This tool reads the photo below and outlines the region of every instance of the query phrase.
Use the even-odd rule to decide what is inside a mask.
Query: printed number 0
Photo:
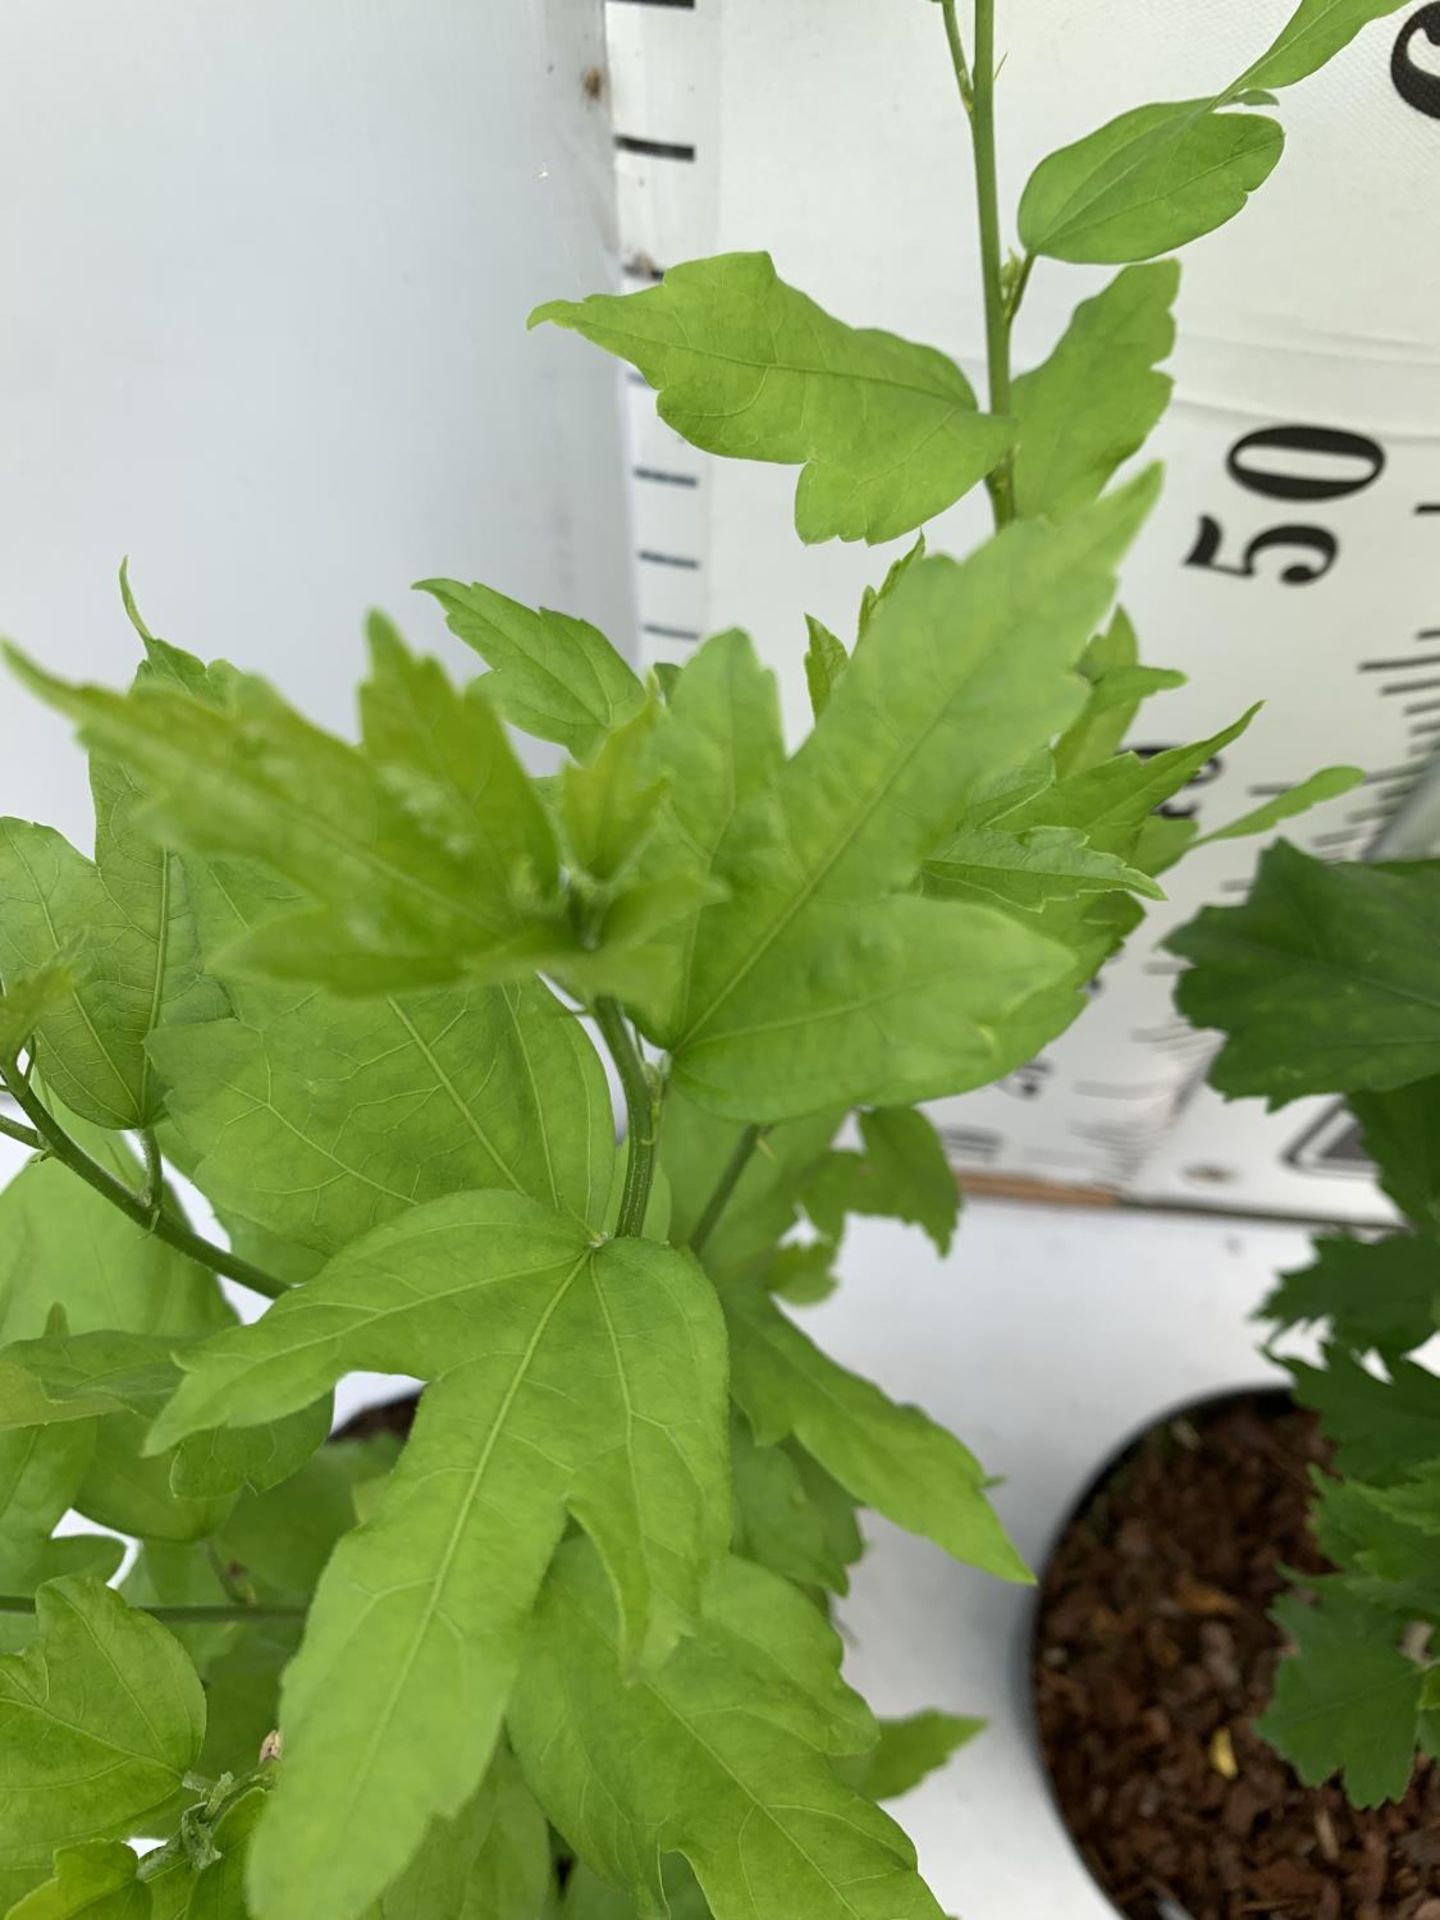
[[[1423,33],[1435,47],[1440,48],[1440,3],[1425,6],[1404,25],[1394,47],[1391,64],[1392,77],[1395,87],[1407,104],[1430,117],[1440,119],[1440,73],[1428,71],[1415,63],[1413,54],[1416,42]]]
[[[1373,439],[1341,430],[1301,425],[1284,425],[1252,432],[1236,442],[1227,456],[1227,472],[1247,491],[1273,499],[1293,501],[1338,500],[1366,489],[1382,474],[1386,463],[1384,451]],[[1255,562],[1260,555],[1274,549],[1298,549],[1314,558],[1295,560],[1280,570],[1279,579],[1287,585],[1311,584],[1328,573],[1338,556],[1338,541],[1332,533],[1315,525],[1286,525],[1266,530],[1250,541],[1237,565],[1218,558],[1224,535],[1218,520],[1204,515],[1193,546],[1184,563],[1248,579],[1257,577]],[[1340,472],[1328,478],[1312,472],[1288,472],[1266,464],[1263,455],[1278,452],[1327,455],[1342,464]]]

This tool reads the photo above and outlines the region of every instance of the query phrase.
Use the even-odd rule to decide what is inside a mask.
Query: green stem
[[[55,1121],[13,1062],[0,1071],[6,1089],[32,1124],[43,1149],[144,1230],[152,1233],[196,1262],[272,1299],[289,1290],[286,1284],[225,1249],[203,1239],[170,1214],[152,1210],[145,1195],[135,1193],[101,1167]]]
[[[42,1144],[39,1134],[30,1128],[22,1126],[0,1115],[0,1134],[17,1142],[33,1150],[38,1150]]]
[[[298,1607],[279,1605],[206,1605],[198,1604],[140,1605],[134,1609],[162,1622],[181,1623],[212,1623],[246,1620],[287,1620],[305,1618],[305,1610]],[[0,1594],[0,1614],[34,1614],[37,1602],[32,1596]]]
[[[698,1256],[703,1250],[720,1219],[755,1149],[769,1128],[749,1124],[743,1130],[690,1236],[689,1248]]]
[[[164,1194],[164,1168],[158,1142],[153,1129],[143,1128],[140,1133],[145,1171],[144,1185],[141,1196],[142,1204],[149,1210],[152,1220],[157,1219],[161,1211]]]
[[[656,1164],[660,1100],[654,1076],[639,1052],[618,1003],[609,997],[598,998],[594,1008],[597,1024],[618,1070],[627,1109],[627,1163],[616,1230],[619,1237],[641,1237]]]
[[[1013,312],[1008,309],[1004,289],[997,183],[994,104],[995,55],[994,36],[994,0],[975,0],[975,57],[972,107],[969,115],[973,145],[984,301],[990,412],[997,416],[1009,415],[1011,405],[1010,328]],[[1008,460],[991,476],[990,489],[996,525],[1001,528],[1015,518],[1012,463]]]
[[[968,115],[973,112],[974,100],[973,87],[961,37],[957,15],[957,0],[942,0],[942,8],[948,44],[962,102]]]

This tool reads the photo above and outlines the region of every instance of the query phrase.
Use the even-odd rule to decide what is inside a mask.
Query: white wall
[[[0,16],[0,627],[63,672],[123,680],[135,656],[113,583],[123,553],[150,624],[179,643],[262,670],[328,724],[348,723],[365,607],[382,604],[416,637],[475,667],[409,583],[436,571],[483,579],[520,597],[585,612],[629,645],[629,589],[614,374],[604,357],[523,325],[534,302],[607,284],[611,140],[603,106],[585,98],[581,78],[600,48],[599,0],[45,0],[9,0]],[[63,726],[8,683],[0,687],[0,809],[87,831],[83,768]]]

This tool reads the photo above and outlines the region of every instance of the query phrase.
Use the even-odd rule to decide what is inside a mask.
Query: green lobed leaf
[[[277,1418],[353,1367],[444,1377],[426,1393],[413,1435],[374,1515],[337,1547],[316,1592],[302,1653],[288,1672],[282,1706],[286,1766],[256,1848],[252,1884],[267,1920],[310,1915],[321,1898],[336,1916],[359,1914],[405,1864],[433,1816],[453,1817],[478,1784],[492,1749],[536,1593],[570,1512],[598,1544],[621,1605],[629,1661],[661,1659],[698,1608],[701,1581],[729,1540],[723,1329],[714,1297],[697,1264],[676,1250],[629,1238],[595,1246],[583,1230],[516,1195],[473,1193],[434,1201],[362,1238],[253,1325],[206,1346],[151,1439],[164,1445],[203,1427]]]
[[[803,1189],[822,1159],[844,1116],[834,1109],[776,1127],[757,1141],[703,1251],[704,1264],[714,1274],[744,1270],[765,1259],[798,1221]],[[662,1111],[660,1157],[672,1197],[671,1238],[678,1244],[688,1243],[742,1135],[739,1126],[710,1114],[671,1088]]]
[[[1193,965],[1177,984],[1177,1004],[1193,1023],[1225,1032],[1226,1042],[1211,1069],[1211,1083],[1226,1096],[1264,1094],[1273,1108],[1306,1094],[1400,1086],[1440,1069],[1440,967],[1435,956],[1440,927],[1440,863],[1326,865],[1282,841],[1264,851],[1247,901],[1234,908],[1206,908],[1165,943]]]
[[[878,1741],[868,1753],[845,1766],[846,1777],[856,1790],[875,1800],[884,1801],[904,1795],[945,1764],[953,1754],[985,1730],[986,1721],[929,1708],[902,1719],[881,1721]]]
[[[804,661],[806,680],[813,715],[818,720],[828,703],[830,696],[848,664],[849,655],[838,637],[813,616],[806,615],[808,643]]]
[[[1126,890],[1151,899],[1164,899],[1163,892],[1151,877],[1110,852],[1090,849],[1086,833],[1068,827],[1034,827],[1017,834],[995,829],[963,830],[922,868],[922,886],[927,897],[958,900],[993,900],[1025,912],[1038,912],[1051,902],[1075,900],[1090,895]]]
[[[1175,331],[1171,310],[1179,285],[1179,267],[1174,261],[1126,268],[1102,293],[1080,304],[1059,344],[1045,364],[1015,379],[1012,402],[1020,433],[1014,464],[1015,504],[1021,515],[1058,518],[1096,500],[1119,466],[1140,449],[1168,404],[1174,382],[1153,369],[1173,351]]]
[[[628,1684],[617,1648],[612,1604],[597,1559],[580,1543],[560,1555],[537,1616],[512,1714],[512,1731],[525,1775],[551,1820],[591,1868],[633,1898],[638,1914],[656,1920],[667,1912],[659,1857],[677,1851],[689,1861],[716,1920],[939,1920],[939,1910],[915,1871],[913,1849],[889,1818],[840,1782],[828,1759],[872,1744],[875,1726],[863,1704],[839,1679],[840,1642],[818,1611],[783,1581],[739,1559],[722,1564],[707,1593],[704,1626],[660,1669]]]
[[[1287,1356],[1285,1363],[1294,1377],[1297,1400],[1319,1413],[1324,1433],[1335,1443],[1335,1467],[1341,1474],[1385,1486],[1440,1458],[1440,1378],[1407,1359],[1387,1361],[1388,1380],[1371,1373],[1345,1348],[1330,1346],[1325,1349],[1323,1368],[1316,1368]]]
[[[1316,1241],[1313,1265],[1279,1275],[1280,1285],[1264,1300],[1259,1314],[1282,1328],[1328,1324],[1337,1343],[1359,1350],[1373,1349],[1384,1355],[1403,1355],[1423,1345],[1436,1331],[1440,1291],[1440,1244],[1432,1235],[1395,1234],[1378,1241],[1363,1241],[1343,1236],[1327,1236]]]
[[[578,1860],[570,1871],[556,1920],[639,1920],[636,1902],[626,1893],[609,1885]],[[670,1920],[712,1920],[711,1911],[687,1863],[678,1855],[669,1855],[662,1861],[661,1876]]]
[[[1304,1784],[1315,1787],[1340,1770],[1348,1800],[1362,1808],[1403,1797],[1413,1771],[1423,1671],[1379,1632],[1373,1617],[1324,1588],[1319,1602],[1310,1608],[1290,1598],[1278,1602],[1274,1616],[1298,1646],[1298,1653],[1280,1662],[1273,1701],[1255,1728],[1294,1766]]]
[[[1440,1076],[1434,1076],[1382,1092],[1354,1092],[1348,1103],[1362,1130],[1365,1150],[1376,1163],[1381,1187],[1412,1221],[1428,1226],[1440,1225]]]
[[[1335,766],[1322,769],[1222,828],[1203,836],[1197,845],[1267,832],[1274,826],[1308,811],[1315,806],[1353,790],[1364,781],[1363,771],[1357,767]]]
[[[433,1825],[419,1853],[380,1902],[378,1920],[544,1920],[554,1881],[548,1827],[508,1749],[498,1749],[480,1788],[456,1820]]]
[[[137,1881],[138,1855],[121,1841],[92,1841],[58,1851],[54,1860],[52,1877],[25,1895],[7,1914],[7,1920],[94,1920],[151,1920],[152,1904],[148,1887]]]
[[[530,983],[353,1000],[317,993],[268,1009],[252,996],[245,1017],[162,1036],[155,1047],[190,1177],[218,1209],[238,1212],[288,1241],[329,1255],[378,1223],[450,1191],[491,1188],[523,1193],[596,1226],[603,1221],[615,1158],[614,1123],[603,1067],[581,1025],[540,982]]]
[[[1079,709],[1079,687],[1070,670],[1113,591],[1113,568],[1153,497],[1153,476],[1055,528],[1035,522],[1011,526],[963,565],[932,558],[914,564],[882,606],[815,730],[765,794],[733,822],[715,862],[733,897],[704,911],[686,963],[682,1013],[650,1034],[671,1052],[675,1085],[718,1114],[747,1121],[781,1120],[834,1104],[900,1105],[984,1083],[1014,1064],[1008,1012],[1068,973],[1067,956],[1008,917],[981,907],[927,901],[903,889],[973,793],[1041,745]]]
[[[554,322],[634,364],[658,394],[659,415],[681,436],[708,452],[802,466],[794,507],[797,531],[807,543],[832,538],[883,542],[912,530],[953,503],[1000,463],[1014,441],[1013,422],[980,413],[967,377],[944,354],[879,330],[850,328],[783,281],[766,253],[732,253],[673,266],[660,284],[627,296],[593,295],[581,302],[553,301],[534,310],[530,325]]]
[[[959,1216],[960,1194],[941,1139],[927,1117],[913,1108],[878,1108],[861,1112],[858,1121],[864,1152],[831,1152],[821,1161],[802,1191],[804,1206],[816,1228],[833,1244],[842,1236],[846,1213],[898,1219],[922,1227],[942,1255],[948,1252]]]
[[[769,1445],[792,1436],[854,1497],[906,1529],[932,1539],[954,1557],[1005,1579],[1027,1581],[1031,1576],[998,1522],[985,1495],[986,1477],[968,1448],[915,1407],[894,1404],[877,1386],[831,1361],[759,1288],[737,1284],[723,1295],[731,1342],[731,1389],[761,1444]]]
[[[73,1574],[108,1581],[124,1554],[122,1541],[86,1533],[56,1535],[57,1524],[74,1503],[94,1457],[94,1426],[89,1422],[0,1433],[0,1592],[32,1596],[45,1581]],[[0,1619],[0,1651],[15,1651],[32,1638],[33,1622],[21,1614]]]
[[[234,1319],[211,1274],[164,1242],[140,1228],[56,1161],[31,1161],[0,1193],[0,1338],[7,1342],[43,1335],[52,1306],[62,1303],[70,1329],[76,1333],[112,1328],[186,1336],[215,1330]],[[138,1164],[123,1141],[114,1138],[106,1168],[138,1188]]]
[[[633,717],[644,704],[644,687],[627,663],[600,631],[583,620],[543,609],[536,612],[484,586],[437,578],[417,583],[439,602],[451,631],[480,655],[492,670],[482,685],[508,720],[533,736],[565,747],[577,761],[588,761],[611,731]]]
[[[56,959],[30,972],[12,972],[5,982],[5,990],[0,996],[0,1060],[13,1060],[30,1048],[38,1025],[74,1006],[82,970],[78,948],[73,959]]]
[[[222,1006],[218,987],[202,978],[181,877],[170,856],[142,839],[133,818],[138,796],[122,771],[97,760],[93,768],[97,816],[97,864],[88,860],[52,829],[12,819],[0,820],[0,971],[11,991],[48,975],[44,1004],[32,1007],[31,1029],[38,1064],[65,1104],[99,1126],[116,1129],[149,1125],[161,1109],[143,1045],[147,1034],[166,1021],[208,1017]]]
[[[652,701],[606,737],[585,766],[568,765],[560,771],[559,812],[570,854],[581,869],[599,883],[612,883],[628,868],[654,827],[666,783],[651,774],[650,743],[661,707]]]
[[[449,982],[464,972],[494,979],[523,974],[569,943],[559,920],[557,854],[534,804],[476,808],[479,792],[525,793],[524,779],[497,717],[484,700],[455,694],[435,669],[429,688],[449,727],[468,741],[475,756],[464,787],[447,775],[418,786],[410,744],[387,764],[308,723],[261,680],[232,673],[223,683],[223,704],[196,697],[157,675],[141,681],[130,694],[62,684],[10,650],[11,662],[32,690],[73,717],[94,747],[124,764],[146,787],[146,822],[173,844],[198,853],[234,854],[265,861],[310,898],[311,910],[258,928],[236,960],[281,978],[321,981],[341,991],[365,993]]]
[[[23,1653],[0,1657],[0,1896],[9,1904],[46,1879],[55,1851],[83,1842],[139,1834],[174,1795],[198,1754],[204,1727],[204,1700],[198,1678],[178,1643],[165,1629],[96,1581],[67,1578],[50,1582],[38,1594],[38,1636]]]
[[[1135,671],[1139,662],[1138,640],[1132,623],[1122,607],[1115,609],[1108,627],[1093,637],[1081,658],[1078,669],[1091,686],[1085,708],[1055,744],[1051,780],[1041,782],[1042,788],[1052,783],[1056,774],[1063,776],[1083,772],[1107,760],[1118,751],[1140,706],[1140,697],[1121,705],[1101,696],[1101,688],[1116,675]]]
[[[732,1422],[731,1448],[735,1501],[734,1552],[801,1586],[847,1593],[849,1584],[846,1557],[830,1523],[831,1515],[813,1497],[801,1464],[801,1451],[790,1442],[764,1446],[757,1443],[747,1420],[737,1414]]]

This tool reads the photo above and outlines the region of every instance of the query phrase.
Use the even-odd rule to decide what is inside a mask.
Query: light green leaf
[[[1153,369],[1173,351],[1175,331],[1171,310],[1179,284],[1178,264],[1167,262],[1127,268],[1100,294],[1082,303],[1048,361],[1014,381],[1013,408],[1020,432],[1013,473],[1016,505],[1020,514],[1058,518],[1096,500],[1118,467],[1140,449],[1168,404],[1173,382]]]
[[[1020,201],[1018,223],[1021,240],[1030,252],[1072,262],[1111,263],[1142,261],[1175,249],[1225,223],[1243,208],[1249,195],[1266,180],[1280,158],[1285,137],[1277,122],[1251,112],[1217,112],[1218,100],[1202,99],[1143,106],[1128,112],[1042,161],[1032,174]]]
[[[1116,891],[1128,891],[1156,900],[1165,896],[1154,880],[1113,853],[1090,849],[1086,833],[1067,827],[1035,827],[1018,834],[992,829],[962,831],[922,868],[922,886],[928,898],[959,900],[995,900],[1022,911],[1039,912],[1049,903]]]
[[[359,1001],[315,993],[268,1005],[252,994],[244,1018],[162,1036],[155,1046],[189,1175],[217,1208],[241,1214],[286,1240],[328,1255],[380,1222],[452,1190],[495,1188],[524,1193],[597,1227],[603,1221],[615,1157],[615,1126],[603,1068],[581,1024],[539,982],[510,986],[457,988]]]
[[[152,1619],[127,1607],[117,1594],[95,1581],[68,1578],[48,1583],[38,1594],[38,1636],[23,1653],[0,1658],[0,1898],[12,1902],[48,1877],[54,1851],[89,1840],[139,1835],[174,1795],[198,1754],[204,1727],[204,1700],[199,1680],[177,1641]]]
[[[85,1533],[54,1535],[58,1521],[74,1503],[94,1455],[94,1426],[83,1423],[0,1433],[0,1592],[32,1596],[43,1582],[67,1575],[86,1575],[104,1581],[113,1574],[125,1550],[121,1541]],[[32,1638],[33,1622],[21,1614],[0,1619],[0,1650],[12,1651]]]
[[[1423,1345],[1435,1332],[1440,1301],[1440,1243],[1431,1235],[1395,1234],[1374,1243],[1337,1235],[1316,1240],[1314,1264],[1279,1275],[1279,1286],[1267,1297],[1258,1313],[1283,1329],[1327,1323],[1336,1341],[1357,1350],[1374,1349],[1384,1355],[1403,1355]]]
[[[746,1419],[736,1414],[731,1433],[735,1499],[734,1552],[800,1585],[846,1593],[849,1585],[847,1565],[838,1548],[827,1514],[812,1498],[799,1464],[800,1451],[792,1442],[774,1446],[758,1445]]]
[[[480,584],[466,586],[454,580],[434,579],[417,583],[440,603],[451,631],[480,655],[493,671],[482,684],[509,721],[534,736],[564,746],[578,762],[588,760],[609,732],[635,715],[644,703],[644,689],[638,677],[602,633],[584,620],[542,609],[536,612]]]
[[[1440,1378],[1408,1359],[1387,1360],[1388,1380],[1371,1373],[1346,1349],[1332,1345],[1325,1350],[1323,1368],[1316,1368],[1287,1356],[1285,1363],[1295,1380],[1296,1399],[1320,1415],[1322,1430],[1335,1445],[1335,1465],[1340,1474],[1385,1486],[1440,1458]]]
[[[38,1025],[74,1005],[83,969],[77,948],[73,959],[56,959],[31,972],[13,972],[6,981],[4,994],[0,996],[0,1060],[13,1060],[29,1048]]]
[[[180,876],[171,857],[138,835],[133,816],[139,797],[123,771],[98,761],[92,766],[97,818],[97,863],[91,863],[51,829],[11,819],[0,821],[0,968],[8,987],[58,967],[69,975],[70,993],[60,996],[52,972],[46,1005],[31,1022],[38,1064],[66,1105],[102,1127],[119,1129],[151,1124],[161,1107],[143,1047],[147,1033],[165,1022],[210,1017],[224,1007],[219,988],[199,975],[197,949]]]
[[[731,1273],[766,1257],[798,1221],[802,1191],[827,1150],[844,1116],[833,1109],[772,1129],[757,1142],[702,1253],[709,1271]],[[667,1095],[662,1114],[660,1153],[672,1200],[671,1237],[676,1244],[688,1243],[742,1135],[735,1123],[719,1119],[672,1089]]]
[[[880,1721],[880,1739],[867,1754],[845,1765],[846,1778],[860,1792],[877,1801],[891,1800],[910,1791],[986,1728],[985,1720],[928,1709],[903,1719]]]
[[[949,1250],[960,1209],[959,1191],[942,1142],[930,1120],[913,1108],[881,1108],[862,1112],[858,1120],[865,1152],[828,1153],[805,1184],[803,1204],[816,1228],[831,1244],[840,1240],[846,1213],[893,1218],[921,1226],[943,1255]]]
[[[374,614],[367,625],[372,673],[359,692],[365,750],[383,769],[386,782],[417,820],[444,843],[462,852],[481,898],[503,902],[517,926],[537,904],[553,898],[557,881],[557,858],[553,832],[538,792],[511,747],[497,711],[478,681],[457,693],[440,664],[411,654],[390,622]]]
[[[927,549],[924,531],[919,533],[910,547],[890,565],[883,580],[878,588],[868,584],[863,588],[857,622],[857,646],[864,641],[877,611],[894,593],[911,568],[924,559]]]
[[[868,1748],[875,1729],[867,1710],[839,1679],[840,1642],[815,1608],[778,1578],[739,1559],[724,1563],[707,1593],[705,1626],[658,1671],[628,1684],[615,1642],[613,1608],[598,1561],[583,1543],[561,1554],[541,1604],[512,1715],[514,1742],[527,1778],[550,1818],[591,1868],[632,1896],[639,1914],[653,1920],[667,1911],[660,1873],[660,1855],[679,1851],[692,1866],[715,1920],[752,1920],[760,1912],[822,1920],[939,1920],[939,1910],[916,1874],[911,1845],[891,1820],[840,1782],[827,1757]]]
[[[653,828],[665,788],[664,779],[655,779],[650,754],[655,724],[663,709],[651,702],[606,737],[585,766],[568,765],[561,770],[559,812],[570,853],[583,871],[601,884],[613,882],[628,867]]]
[[[543,1920],[553,1883],[548,1827],[511,1754],[503,1747],[496,1752],[481,1788],[454,1822],[436,1822],[415,1858],[380,1902],[379,1920]]]
[[[1264,1094],[1273,1108],[1306,1094],[1396,1087],[1440,1071],[1440,863],[1326,865],[1282,841],[1264,851],[1247,901],[1236,908],[1206,908],[1165,943],[1193,965],[1177,984],[1177,1004],[1194,1025],[1223,1030],[1227,1041],[1210,1070],[1211,1083],[1226,1096]]]
[[[765,1266],[763,1276],[766,1287],[779,1298],[793,1305],[816,1304],[830,1297],[840,1283],[833,1269],[838,1249],[832,1240],[822,1238],[813,1242],[789,1244],[778,1248]]]
[[[1342,1596],[1322,1590],[1322,1600],[1312,1608],[1288,1598],[1277,1604],[1275,1617],[1300,1650],[1280,1663],[1273,1702],[1255,1727],[1295,1768],[1304,1784],[1315,1787],[1340,1770],[1348,1800],[1362,1808],[1403,1797],[1413,1770],[1423,1676],[1421,1668],[1390,1644],[1365,1612],[1342,1603]]]
[[[807,687],[814,717],[818,720],[828,704],[830,696],[848,664],[848,653],[840,639],[815,617],[806,614],[808,641],[804,662]]]
[[[257,1785],[230,1804],[210,1831],[210,1845],[215,1857],[209,1860],[196,1875],[185,1911],[185,1920],[250,1920],[250,1909],[246,1897],[246,1873],[249,1848],[268,1799],[267,1790]]]
[[[583,1230],[515,1195],[475,1193],[435,1201],[367,1235],[253,1325],[182,1358],[192,1369],[151,1441],[165,1445],[198,1428],[278,1418],[354,1367],[437,1376],[376,1514],[338,1546],[317,1589],[303,1650],[287,1676],[282,1712],[286,1766],[256,1848],[253,1884],[269,1920],[312,1915],[321,1899],[336,1916],[359,1914],[404,1865],[432,1816],[454,1817],[478,1783],[491,1752],[536,1592],[570,1512],[599,1544],[623,1609],[629,1659],[660,1659],[698,1608],[700,1583],[730,1537],[724,1411],[724,1334],[715,1299],[696,1263],[675,1250],[628,1238],[595,1247]]]
[[[626,1893],[614,1888],[577,1860],[569,1874],[556,1920],[640,1920],[636,1902]],[[670,1920],[712,1920],[711,1911],[687,1863],[677,1855],[669,1855],[661,1862],[662,1883]]]
[[[1285,88],[1315,73],[1353,40],[1366,24],[1395,13],[1406,0],[1304,0],[1269,49],[1238,79],[1230,93]]]
[[[468,792],[440,787],[440,815],[422,820],[411,807],[417,792],[409,760],[386,764],[309,724],[261,680],[234,674],[225,681],[223,706],[195,698],[157,675],[142,680],[128,696],[96,687],[69,687],[10,652],[12,663],[32,690],[78,720],[85,739],[129,768],[147,790],[147,822],[174,844],[199,853],[235,854],[266,862],[310,898],[312,910],[260,926],[236,961],[287,979],[318,980],[347,993],[411,989],[453,980],[463,972],[495,979],[522,974],[569,943],[559,920],[553,843],[544,861],[509,870],[508,853],[535,845],[534,815],[465,813],[486,775],[508,793],[522,780],[497,719],[447,689],[437,699],[483,757]]]
[[[994,1515],[985,1494],[986,1476],[970,1451],[916,1407],[894,1404],[878,1387],[832,1362],[758,1287],[733,1286],[723,1296],[731,1337],[732,1391],[762,1444],[773,1444],[791,1435],[852,1495],[906,1529],[932,1539],[954,1557],[1006,1579],[1024,1581],[1031,1577]]]
[[[1322,803],[1351,791],[1363,782],[1365,776],[1359,767],[1336,766],[1322,769],[1222,828],[1203,836],[1196,845],[1268,832],[1271,828]]]
[[[683,1014],[651,1035],[672,1053],[674,1082],[696,1102],[735,1120],[775,1122],[834,1104],[898,1105],[983,1083],[1011,1066],[1010,1010],[1067,974],[1067,956],[1004,914],[900,893],[973,794],[1040,746],[1078,710],[1081,695],[1071,669],[1113,592],[1113,568],[1154,495],[1149,478],[1055,528],[1035,522],[1011,526],[964,564],[930,558],[912,566],[879,611],[812,735],[777,776],[772,800],[761,794],[734,824],[714,859],[733,897],[704,911],[687,962]]]
[[[1006,817],[1006,832],[1017,834],[1036,826],[1064,827],[1085,833],[1089,847],[1132,861],[1146,825],[1155,809],[1180,792],[1217,754],[1245,732],[1259,708],[1257,704],[1230,726],[1200,742],[1142,757],[1132,753],[1120,754],[1054,783]]]
[[[111,1328],[180,1335],[204,1333],[230,1323],[234,1316],[209,1272],[140,1228],[56,1161],[33,1161],[0,1194],[0,1337],[6,1342],[43,1335],[52,1306],[62,1303],[70,1330],[79,1333]],[[139,1165],[122,1139],[112,1136],[104,1158],[107,1169],[138,1189]]]
[[[768,253],[733,253],[673,266],[661,284],[627,296],[594,295],[579,303],[555,300],[534,310],[530,325],[553,321],[634,364],[657,392],[660,417],[692,444],[712,453],[803,466],[796,494],[795,527],[807,543],[835,537],[880,542],[905,534],[953,503],[1003,460],[1014,439],[1013,422],[979,413],[973,389],[960,369],[942,353],[879,330],[851,328],[779,279]]]
[[[1104,715],[1123,707],[1133,713],[1141,701],[1156,693],[1175,689],[1187,683],[1187,676],[1175,670],[1132,665],[1116,668],[1104,674],[1094,683],[1086,711],[1095,716]]]
[[[150,1920],[152,1908],[149,1890],[135,1879],[140,1859],[124,1842],[92,1841],[56,1853],[52,1876],[10,1909],[6,1920],[92,1920]]]
[[[1082,772],[1109,759],[1119,749],[1140,706],[1138,697],[1131,705],[1097,704],[1101,685],[1112,675],[1135,669],[1140,658],[1135,628],[1122,607],[1116,609],[1107,628],[1093,637],[1080,660],[1079,670],[1091,686],[1083,712],[1055,744],[1051,781],[1041,781],[1041,788],[1053,782],[1054,775],[1067,776]],[[972,819],[971,824],[987,824],[984,820]]]

